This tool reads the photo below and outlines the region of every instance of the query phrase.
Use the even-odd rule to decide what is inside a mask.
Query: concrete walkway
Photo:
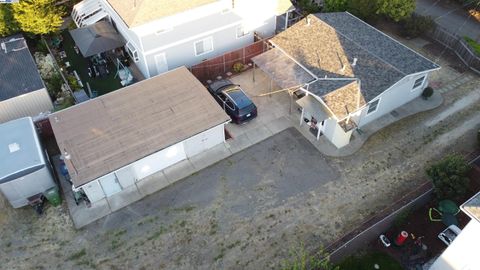
[[[415,12],[422,15],[430,16],[441,26],[447,29],[452,33],[456,33],[460,36],[468,36],[480,42],[480,22],[472,16],[460,5],[452,1],[430,0],[417,0],[416,3],[417,4]]]

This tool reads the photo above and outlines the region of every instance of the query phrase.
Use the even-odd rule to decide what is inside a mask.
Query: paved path
[[[437,23],[448,30],[461,36],[469,36],[477,40],[480,40],[480,22],[473,17],[469,15],[467,11],[462,6],[452,3],[447,3],[446,1],[438,0],[417,0],[416,12],[423,15],[428,15],[434,18]]]

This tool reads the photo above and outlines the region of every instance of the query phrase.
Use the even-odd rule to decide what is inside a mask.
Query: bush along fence
[[[430,31],[426,34],[431,38],[450,49],[460,58],[462,62],[470,68],[470,69],[480,75],[480,56],[476,55],[474,51],[467,43],[464,38],[450,32],[438,25],[436,25],[433,30]]]
[[[228,73],[237,73],[248,67],[251,60],[254,57],[261,54],[269,49],[266,40],[264,39],[237,50],[229,52],[221,56],[206,60],[199,64],[193,66],[189,68],[193,75],[202,82],[204,83],[208,80],[214,80],[218,76],[222,76]]]

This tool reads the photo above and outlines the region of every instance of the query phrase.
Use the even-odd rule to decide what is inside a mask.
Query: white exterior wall
[[[430,268],[430,270],[475,270],[480,269],[480,260],[478,260],[478,244],[480,237],[480,223],[475,220],[471,220],[462,231],[460,234],[441,255]]]
[[[47,90],[44,88],[23,95],[8,99],[9,100],[0,101],[0,123],[8,122],[8,121],[20,118],[29,116],[33,117],[37,116],[41,113],[49,112],[53,111],[53,105]]]
[[[217,145],[225,142],[225,137],[224,124],[215,127],[206,131],[196,135],[184,141],[184,146],[187,157],[191,157]]]
[[[27,198],[46,191],[48,189],[56,186],[51,173],[47,166],[46,166],[36,171],[22,177],[0,184],[0,189],[12,206],[12,207],[17,208],[22,207],[28,205],[28,201]]]
[[[325,121],[324,135],[329,139],[330,143],[331,142],[338,148],[340,148],[346,145],[350,142],[350,138],[352,133],[352,130],[345,132],[344,131],[340,126],[335,119],[330,118],[326,120]]]
[[[114,194],[134,185],[137,182],[149,176],[192,156],[204,151],[212,147],[224,142],[224,125],[222,124],[174,145],[148,156],[130,164],[104,176],[98,178],[82,186],[81,187],[92,203]]]
[[[389,113],[399,107],[409,102],[418,97],[422,94],[423,89],[428,85],[428,72],[424,72],[416,75],[410,75],[403,78],[390,88],[376,98],[380,98],[376,111],[371,113],[367,115],[368,106],[364,107],[362,110],[359,122],[356,123],[361,127],[384,115]],[[425,79],[422,85],[414,90],[412,90],[415,80],[425,76]],[[374,98],[371,102],[375,100]]]
[[[199,36],[194,39],[187,40],[181,43],[162,51],[154,52],[145,56],[147,63],[150,77],[158,74],[155,58],[155,55],[164,53],[167,60],[169,70],[171,70],[184,65],[187,66],[191,66],[199,63],[205,60],[210,59],[228,52],[234,50],[241,48],[253,43],[254,38],[252,32],[245,36],[238,38],[236,36],[237,28],[242,24],[239,24],[211,34]],[[194,43],[211,36],[213,45],[213,51],[197,56],[195,54]],[[193,24],[192,27],[196,27]]]

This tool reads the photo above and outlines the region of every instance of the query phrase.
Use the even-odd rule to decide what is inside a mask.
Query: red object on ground
[[[395,244],[398,246],[404,245],[403,244],[408,237],[410,235],[405,231],[401,231],[401,232],[397,237],[395,240]]]

